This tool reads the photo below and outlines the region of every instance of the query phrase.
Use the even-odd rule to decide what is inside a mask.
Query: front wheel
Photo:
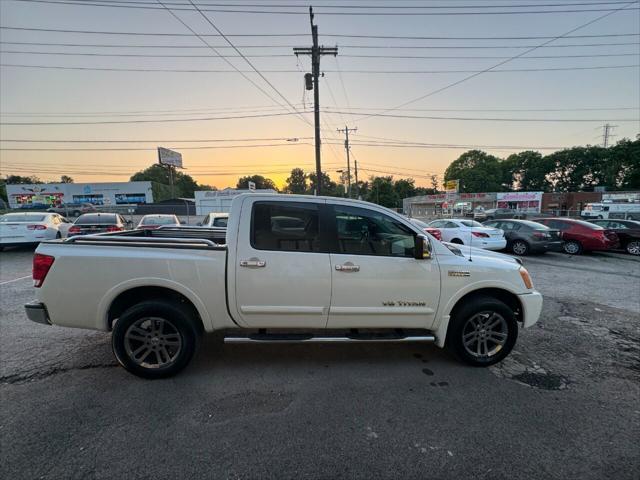
[[[563,244],[563,248],[564,252],[570,255],[577,255],[581,254],[583,250],[582,246],[579,242],[571,240],[567,241]]]
[[[447,344],[461,360],[473,366],[490,366],[503,360],[512,350],[517,340],[518,328],[514,312],[504,303],[491,297],[477,296],[453,311],[447,335]]]
[[[640,240],[636,240],[628,243],[625,248],[626,248],[627,253],[631,254],[632,255],[640,255]]]
[[[168,377],[174,375],[186,367],[192,358],[197,348],[201,331],[191,313],[180,304],[161,301],[146,301],[133,306],[126,310],[115,323],[112,336],[112,347],[117,360],[128,371],[138,376],[151,379]]]
[[[528,245],[525,241],[521,240],[516,240],[511,244],[511,249],[514,254],[523,256],[528,254],[529,250],[529,246]]]

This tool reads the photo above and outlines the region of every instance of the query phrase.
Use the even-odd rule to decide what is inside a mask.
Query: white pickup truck
[[[35,253],[33,274],[38,300],[25,306],[28,318],[42,324],[111,331],[113,350],[119,363],[132,373],[151,379],[175,374],[189,363],[204,332],[222,331],[226,343],[271,342],[433,342],[440,347],[448,346],[463,360],[472,365],[487,366],[502,360],[514,348],[519,326],[529,327],[539,319],[543,298],[533,288],[528,272],[514,258],[494,253],[469,254],[434,240],[401,215],[374,204],[346,199],[288,195],[248,194],[234,198],[225,239],[207,240],[205,228],[176,228],[82,236],[42,243]]]

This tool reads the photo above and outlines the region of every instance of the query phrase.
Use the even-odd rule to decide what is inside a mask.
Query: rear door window
[[[258,250],[265,250],[311,252],[320,252],[319,208],[317,204],[302,202],[257,202],[253,205],[251,225],[251,246]]]

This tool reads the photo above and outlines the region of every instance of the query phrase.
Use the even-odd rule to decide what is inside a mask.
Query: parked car
[[[46,211],[50,206],[46,204],[38,203],[25,203],[27,204],[22,204],[18,209],[18,210],[23,211]]]
[[[425,232],[430,234],[436,239],[440,241],[442,240],[442,235],[440,230],[436,228],[430,226],[426,223],[416,219],[410,218],[409,220]]]
[[[626,250],[629,254],[636,255],[640,255],[640,221],[628,220],[592,220],[589,222],[615,232],[620,240],[621,247]]]
[[[67,216],[77,217],[84,213],[88,213],[97,211],[96,207],[90,203],[68,203],[48,208],[47,211]]]
[[[577,255],[588,251],[609,250],[618,248],[620,243],[619,239],[615,232],[586,221],[566,218],[541,218],[534,221],[541,223],[553,229],[558,229],[561,233],[563,244],[563,251],[568,254]]]
[[[176,215],[168,214],[152,214],[143,216],[136,228],[139,229],[156,229],[162,226],[180,226],[180,222]]]
[[[526,214],[517,210],[506,208],[496,208],[494,209],[488,209],[484,211],[485,216],[486,220],[503,219],[522,219],[526,218]]]
[[[34,212],[26,212],[22,213],[10,213],[0,216],[0,250],[10,246],[35,245],[42,241],[65,237],[71,224],[67,219],[57,214],[44,212],[40,213]]]
[[[552,229],[540,223],[526,220],[508,219],[510,220],[492,220],[482,223],[486,226],[503,230],[507,243],[507,249],[517,255],[527,255],[531,253],[544,253],[548,251],[562,251],[562,245],[563,243],[558,230]]]
[[[123,231],[126,227],[131,225],[131,222],[124,219],[121,214],[111,213],[91,213],[84,214],[77,218],[69,230],[68,235],[71,236]]]
[[[449,346],[464,361],[475,366],[488,366],[503,360],[515,346],[519,325],[529,327],[539,319],[543,298],[534,289],[528,272],[516,260],[482,256],[469,258],[424,235],[421,229],[397,213],[377,205],[350,199],[253,193],[236,196],[232,201],[226,245],[218,245],[203,238],[181,237],[177,228],[174,237],[166,237],[164,229],[109,234],[75,238],[63,243],[43,243],[35,254],[33,273],[37,302],[25,305],[27,316],[38,323],[111,331],[113,351],[119,363],[134,374],[151,379],[176,374],[189,363],[204,332],[220,331],[226,343],[293,343],[434,342],[440,347]],[[290,230],[287,223],[272,219],[297,218],[295,226]]]
[[[487,227],[477,221],[468,219],[443,219],[432,221],[428,225],[433,228],[438,228],[441,232],[443,241],[491,250],[501,250],[505,248],[507,243],[504,234],[501,230]]]
[[[229,213],[224,213],[218,212],[220,213],[210,213],[206,215],[202,221],[197,224],[198,226],[209,227],[217,227],[226,228],[228,220]]]

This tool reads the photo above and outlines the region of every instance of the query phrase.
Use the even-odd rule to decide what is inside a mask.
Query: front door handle
[[[253,258],[252,259],[246,260],[241,260],[240,262],[240,266],[243,267],[253,267],[262,268],[266,266],[266,261]]]
[[[341,265],[335,265],[335,269],[336,271],[349,272],[358,272],[360,271],[360,267],[359,265],[355,265],[349,262],[346,263]]]

